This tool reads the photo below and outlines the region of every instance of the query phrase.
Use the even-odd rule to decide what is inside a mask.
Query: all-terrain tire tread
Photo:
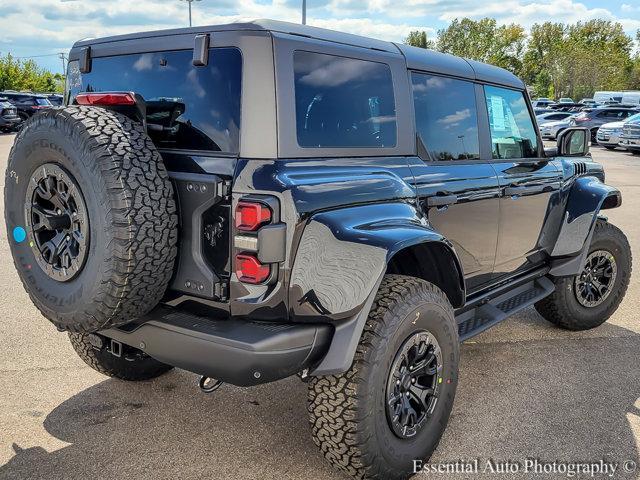
[[[102,191],[106,192],[105,210],[112,240],[103,246],[113,255],[110,263],[103,266],[103,277],[97,295],[82,311],[75,311],[72,316],[58,312],[43,305],[21,277],[24,287],[39,310],[60,329],[72,332],[93,332],[106,328],[124,324],[147,313],[158,304],[165,292],[172,276],[177,250],[177,209],[170,180],[162,158],[141,124],[115,112],[96,107],[70,106],[65,108],[48,110],[29,119],[19,133],[9,156],[9,166],[14,160],[16,146],[27,137],[32,128],[54,122],[71,135],[74,142],[79,142],[82,160],[96,182],[102,182]]]
[[[309,384],[308,395],[308,408],[314,441],[326,459],[335,467],[356,479],[397,478],[398,472],[387,471],[383,461],[367,451],[366,442],[374,435],[373,431],[367,430],[367,425],[359,415],[357,407],[363,393],[360,387],[366,381],[362,372],[363,368],[376,369],[375,360],[371,354],[381,342],[386,341],[386,334],[404,319],[400,316],[388,314],[394,307],[406,303],[407,296],[418,293],[425,301],[438,304],[447,309],[451,308],[447,297],[438,287],[418,278],[400,275],[385,275],[376,296],[364,328],[351,368],[344,374],[313,377]]]
[[[567,305],[566,295],[571,294],[567,290],[567,282],[573,282],[573,277],[564,277],[553,280],[557,287],[552,294],[539,301],[535,305],[535,309],[549,322],[567,330],[578,331],[585,329],[585,325],[582,319],[572,314]],[[609,236],[613,236],[631,255],[630,247],[627,239],[623,232],[616,226],[602,220],[597,220],[593,237],[593,239]],[[619,289],[612,293],[613,297],[609,311],[611,315],[616,310],[623,299],[629,284],[632,269],[631,264],[628,272],[622,271],[619,273],[624,276]],[[608,317],[602,319],[602,322],[607,321]]]
[[[146,357],[134,360],[114,357],[110,354],[96,349],[90,342],[87,335],[75,333],[69,333],[70,343],[80,358],[89,366],[96,371],[102,374],[110,377],[128,381],[139,381],[153,379],[165,373],[173,368],[173,367],[154,360],[149,357]]]

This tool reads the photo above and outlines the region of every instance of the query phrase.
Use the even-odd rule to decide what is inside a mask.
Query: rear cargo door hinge
[[[219,185],[219,189],[220,195],[221,196],[227,199],[230,197],[231,193],[231,181],[227,180],[223,180]]]
[[[224,301],[228,300],[229,285],[228,281],[224,280],[214,284],[214,296],[220,301]]]

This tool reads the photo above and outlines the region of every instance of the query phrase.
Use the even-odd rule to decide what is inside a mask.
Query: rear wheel
[[[623,231],[605,221],[598,219],[583,270],[576,276],[555,279],[556,289],[553,294],[534,304],[537,311],[547,320],[563,328],[571,330],[584,330],[594,328],[604,323],[616,310],[624,297],[629,283],[632,267],[632,260],[630,246]]]
[[[122,351],[112,352],[105,338],[90,334],[69,333],[69,337],[72,347],[85,363],[98,372],[111,377],[129,381],[140,381],[155,378],[171,370],[174,367],[159,362],[145,354],[141,351],[128,346],[122,345]]]
[[[452,308],[443,292],[434,285],[419,279],[397,275],[386,275],[381,285],[365,326],[352,367],[346,373],[314,378],[310,384],[308,405],[314,440],[331,464],[356,478],[404,479],[414,473],[414,460],[427,460],[436,448],[448,422],[457,386],[459,348],[457,330]]]

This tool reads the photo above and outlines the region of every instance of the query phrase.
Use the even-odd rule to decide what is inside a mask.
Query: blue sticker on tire
[[[26,232],[24,228],[18,226],[13,229],[13,237],[16,242],[19,243],[23,242],[26,238]]]

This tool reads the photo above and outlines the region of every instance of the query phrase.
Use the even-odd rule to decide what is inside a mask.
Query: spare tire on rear
[[[177,215],[172,186],[161,157],[141,125],[120,114],[99,108],[79,106],[45,111],[27,120],[10,153],[5,183],[5,217],[14,263],[24,286],[37,308],[61,330],[82,333],[93,332],[127,323],[149,312],[163,297],[172,275],[177,251]]]

